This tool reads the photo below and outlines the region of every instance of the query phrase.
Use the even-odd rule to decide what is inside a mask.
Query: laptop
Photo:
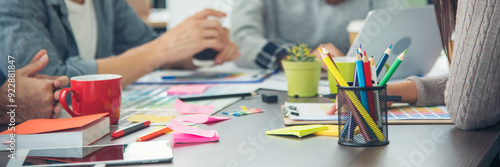
[[[389,59],[385,62],[391,66],[397,56],[406,49],[408,49],[403,61],[392,77],[393,80],[403,79],[411,75],[422,76],[428,73],[435,63],[442,50],[442,46],[439,29],[436,20],[433,6],[428,6],[424,7],[400,9],[396,10],[373,10],[368,13],[364,26],[350,48],[346,56],[354,57],[356,53],[356,49],[362,44],[362,49],[366,51],[368,56],[374,56],[376,64],[382,56],[385,50],[392,44],[392,48]],[[381,79],[386,69],[384,69],[378,78]]]

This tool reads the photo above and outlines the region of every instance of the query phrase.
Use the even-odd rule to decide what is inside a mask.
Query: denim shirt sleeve
[[[158,35],[154,30],[143,22],[128,4],[125,0],[118,0],[113,2],[114,27],[113,32],[113,53],[116,55],[120,54],[131,48],[144,44],[151,41],[157,37]]]
[[[49,57],[49,61],[46,67],[39,73],[53,76],[60,75],[66,75],[69,77],[88,74],[95,74],[97,70],[96,60],[82,60],[79,56],[66,58],[69,56],[60,52],[61,48],[57,47],[55,43],[70,42],[59,39],[51,39],[49,34],[50,28],[45,27],[51,24],[48,23],[58,20],[50,20],[49,15],[54,14],[53,11],[49,10],[50,7],[43,1],[15,0],[5,0],[0,2],[0,24],[2,28],[0,30],[0,54],[0,60],[7,60],[8,55],[12,56],[16,58],[16,70],[28,64],[37,52],[42,49],[46,49]],[[7,67],[7,61],[0,61],[2,75],[7,75],[7,70],[3,67]]]

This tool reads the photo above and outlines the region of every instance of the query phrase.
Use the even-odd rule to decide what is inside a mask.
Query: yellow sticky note
[[[313,134],[317,135],[326,136],[331,136],[338,137],[339,132],[338,131],[338,125],[326,125],[328,128],[328,130],[320,131]]]
[[[139,122],[143,121],[148,120],[152,123],[161,123],[170,121],[175,116],[166,116],[148,115],[133,115],[126,120],[128,121],[135,122]]]
[[[298,137],[302,137],[316,132],[321,131],[328,130],[328,126],[324,125],[302,125],[300,126],[292,126],[284,128],[274,130],[266,131],[265,134],[272,135],[294,135]]]

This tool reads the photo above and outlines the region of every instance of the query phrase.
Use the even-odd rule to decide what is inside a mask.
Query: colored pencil
[[[355,86],[359,86],[357,72],[358,74],[356,65],[355,63],[355,69],[354,73],[353,84],[351,85]],[[362,53],[361,45],[360,43],[360,47],[356,50],[356,55],[358,55]],[[362,55],[361,56],[362,58]]]
[[[383,86],[387,84],[387,83],[390,79],[401,63],[402,62],[407,51],[407,48],[405,51],[398,56],[383,78],[379,84],[379,86]]]
[[[381,131],[370,116],[366,109],[362,106],[360,102],[356,96],[353,91],[347,91],[346,94],[351,101],[359,112],[359,113],[373,131],[378,140],[381,141],[385,140],[385,136],[383,135]],[[335,78],[338,82],[340,86],[344,87],[348,87],[348,85],[344,78],[340,75],[339,71],[335,68],[334,67],[332,59],[331,61],[320,49],[320,54],[328,69],[333,74]],[[367,132],[362,132],[365,131],[369,131],[366,129],[362,130],[363,123],[358,123],[358,125],[363,134]],[[356,114],[358,114],[358,112],[352,112],[356,119]],[[357,119],[356,121],[360,121],[363,122],[362,118],[361,120]]]
[[[333,62],[333,57],[331,55],[324,46],[325,45],[321,44],[322,50]]]
[[[360,103],[357,98],[355,94],[351,91],[349,91],[349,95],[343,91],[339,91],[342,97],[343,96],[346,100],[348,105],[351,109],[353,117],[358,124],[359,124],[360,130],[366,142],[372,141],[373,140],[370,135],[369,132],[368,127],[366,127],[362,118],[358,112],[355,112],[364,106],[359,105]],[[322,51],[319,47],[318,49],[319,51],[323,61],[327,67],[334,76],[338,84],[339,85],[343,87],[348,87],[348,85],[344,78],[341,76],[337,68],[333,67],[335,66],[333,60],[329,59]],[[351,100],[355,98],[356,101]],[[344,130],[348,130],[345,127]],[[356,105],[353,104],[355,103]]]
[[[162,135],[166,133],[171,131],[171,130],[168,126],[160,129],[159,129],[147,134],[140,137],[136,138],[136,142],[138,142],[147,141]]]
[[[387,60],[390,54],[391,48],[392,48],[392,44],[388,47],[390,48],[387,48],[382,56],[379,60],[376,71],[376,75],[378,76],[379,75]]]
[[[377,75],[375,71],[376,71],[375,63],[374,60],[373,56],[371,56],[370,61],[371,72],[373,83],[374,81],[373,85],[377,85]]]
[[[358,79],[359,87],[366,87],[365,74],[365,72],[363,62],[361,57],[361,53],[356,56],[356,62],[355,60],[358,75]],[[369,114],[371,112],[369,109],[369,105],[367,93],[366,91],[360,91],[360,99],[363,106]],[[372,136],[373,132],[371,131],[369,131]],[[373,118],[371,114],[370,115],[370,117]],[[366,57],[365,55],[364,57]]]
[[[371,66],[367,56],[365,55],[362,60],[363,62],[363,64],[365,76],[366,87],[373,87],[371,78],[372,77]],[[377,122],[377,118],[375,110],[375,105],[373,95],[373,91],[367,91],[367,97],[369,109],[370,114],[376,123]]]

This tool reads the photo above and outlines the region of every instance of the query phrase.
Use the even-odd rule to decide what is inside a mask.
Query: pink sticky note
[[[172,139],[174,143],[181,143],[200,142],[204,142],[217,141],[219,140],[219,136],[218,134],[215,130],[211,130],[216,133],[215,134],[213,137],[202,137],[200,136],[183,133],[173,132],[172,135]]]
[[[176,99],[174,106],[175,109],[183,114],[212,114],[214,109],[214,107],[210,105],[211,106],[199,105],[186,103],[178,99]]]
[[[173,85],[167,90],[168,94],[201,94],[209,87],[206,85]]]
[[[230,119],[229,117],[212,116],[202,115],[195,115],[197,116],[192,116],[176,119],[183,122],[204,123],[208,123],[211,122],[222,121]]]
[[[216,135],[216,131],[214,130],[209,131],[197,128],[192,127],[185,125],[182,123],[175,120],[172,120],[170,125],[169,126],[172,130],[176,132],[181,133],[189,134],[201,137],[213,137]]]

